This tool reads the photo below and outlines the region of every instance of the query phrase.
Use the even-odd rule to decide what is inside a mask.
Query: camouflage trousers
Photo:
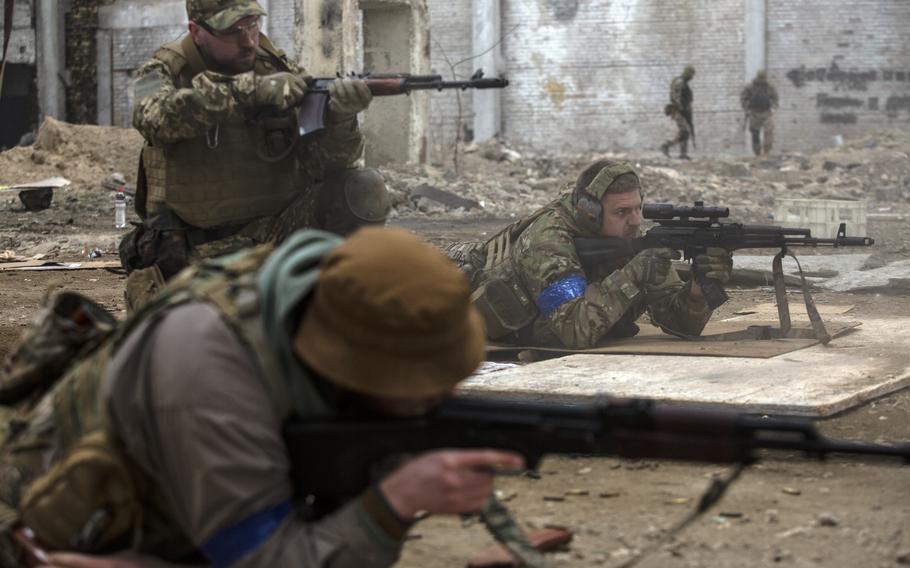
[[[691,136],[691,130],[689,125],[685,118],[678,112],[672,112],[671,117],[677,125],[677,133],[676,137],[666,142],[661,146],[661,150],[669,157],[669,149],[676,145],[679,145],[680,158],[687,158],[688,141]]]
[[[773,145],[774,135],[774,125],[771,111],[749,111],[749,128],[751,135],[753,151],[756,156],[764,155],[768,155]]]

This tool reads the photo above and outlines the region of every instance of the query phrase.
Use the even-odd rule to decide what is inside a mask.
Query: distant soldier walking
[[[690,136],[695,146],[695,134],[692,115],[693,94],[688,82],[695,77],[695,69],[691,66],[686,66],[682,74],[672,81],[670,91],[670,102],[665,108],[665,114],[674,120],[678,128],[677,136],[661,145],[662,152],[669,158],[669,151],[671,147],[678,144],[680,151],[679,155],[680,159],[690,159],[687,152]]]
[[[772,109],[778,107],[778,95],[775,89],[767,80],[767,72],[763,70],[757,73],[753,81],[743,89],[740,97],[743,110],[745,111],[749,129],[751,133],[753,153],[757,156],[769,154],[773,144],[774,127],[772,117]]]

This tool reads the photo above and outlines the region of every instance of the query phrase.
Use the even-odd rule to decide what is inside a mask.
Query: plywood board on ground
[[[743,331],[752,326],[778,327],[777,322],[737,319],[709,323],[706,327],[701,340],[686,340],[666,334],[654,326],[642,326],[641,332],[636,337],[614,340],[605,346],[586,349],[546,348],[523,346],[490,345],[487,349],[492,358],[512,357],[520,351],[530,351],[551,356],[555,354],[621,354],[668,355],[770,358],[818,344],[816,339],[793,338],[787,339],[756,339],[714,340],[716,335]],[[837,337],[858,326],[859,322],[825,322],[830,337]],[[793,329],[812,330],[809,324],[794,323]]]
[[[90,261],[82,262],[65,262],[41,260],[29,260],[31,261],[13,262],[4,263],[0,264],[0,271],[10,271],[14,270],[25,271],[68,270],[105,269],[114,268],[120,268],[122,263],[118,260]]]
[[[865,319],[862,326],[824,346],[818,345],[769,359],[755,358],[579,354],[508,369],[469,379],[461,388],[464,392],[510,396],[540,400],[585,400],[608,394],[631,397],[647,397],[672,402],[732,407],[743,411],[784,415],[827,416],[910,385],[910,321],[903,319]]]

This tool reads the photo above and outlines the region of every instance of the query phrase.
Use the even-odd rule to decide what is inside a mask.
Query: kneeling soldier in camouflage
[[[170,278],[194,260],[226,254],[256,244],[281,241],[298,228],[317,228],[344,235],[365,224],[383,224],[390,206],[384,182],[377,170],[354,168],[363,150],[363,139],[356,116],[371,103],[372,94],[363,80],[347,78],[332,82],[324,135],[316,140],[301,139],[297,117],[311,78],[260,32],[260,21],[266,12],[255,0],[186,0],[189,32],[181,39],[163,46],[136,72],[133,124],[146,140],[140,156],[135,208],[143,222],[120,242],[120,260],[130,275],[127,285],[127,305],[132,311],[150,298]]]

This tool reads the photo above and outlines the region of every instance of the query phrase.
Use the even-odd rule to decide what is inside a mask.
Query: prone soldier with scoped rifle
[[[368,108],[373,96],[404,94],[420,89],[504,88],[507,80],[475,77],[467,81],[444,82],[438,76],[351,76],[317,80],[292,61],[259,30],[265,11],[256,0],[187,0],[188,35],[159,49],[136,73],[133,124],[145,140],[139,162],[135,203],[141,222],[120,241],[120,261],[129,274],[126,293],[128,308],[135,309],[153,296],[168,280],[194,260],[213,257],[265,242],[282,242],[294,229],[317,228],[345,236],[362,225],[384,223],[390,204],[384,180],[377,170],[357,168],[364,146],[357,115]]]
[[[486,321],[488,340],[511,346],[587,349],[614,339],[632,337],[639,332],[637,321],[645,312],[665,333],[687,338],[699,337],[714,310],[727,299],[722,287],[732,277],[733,251],[744,248],[777,248],[781,251],[774,261],[781,329],[762,333],[794,338],[803,331],[791,329],[784,290],[781,257],[795,246],[870,246],[873,239],[848,237],[843,233],[834,239],[814,239],[807,230],[719,222],[730,213],[725,208],[676,206],[660,204],[642,206],[642,188],[635,170],[629,163],[599,160],[584,170],[555,201],[502,229],[486,241],[453,243],[445,250],[472,282],[473,300]],[[683,256],[692,261],[690,280],[683,282],[670,262]],[[809,308],[816,338],[827,342],[827,335],[813,305]],[[658,226],[641,235],[642,218],[656,219]],[[804,287],[808,306],[812,298]]]

